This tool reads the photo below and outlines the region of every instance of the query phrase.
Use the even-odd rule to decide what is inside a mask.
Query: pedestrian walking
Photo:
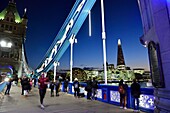
[[[44,105],[43,102],[46,92],[48,82],[49,84],[49,79],[45,77],[45,73],[42,73],[39,79],[38,80],[39,90],[40,100],[41,108],[44,109]]]
[[[21,87],[21,91],[22,89],[21,94],[22,95],[24,95],[24,91],[23,84],[23,80],[24,76],[23,75],[20,79]]]
[[[12,79],[10,77],[8,82],[7,80],[7,89],[6,87],[5,95],[10,95],[10,91],[12,83]]]
[[[26,98],[28,95],[28,91],[30,87],[30,85],[28,77],[25,75],[23,77],[22,83],[23,93]]]

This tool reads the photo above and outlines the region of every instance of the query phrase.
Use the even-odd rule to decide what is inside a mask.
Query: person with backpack
[[[79,97],[79,92],[80,90],[79,89],[80,85],[78,80],[79,79],[75,78],[73,83],[74,91],[74,96],[75,98]]]
[[[96,96],[98,87],[98,82],[94,76],[92,83],[92,99],[95,100],[96,100]]]
[[[119,83],[118,92],[119,90],[120,96],[120,108],[122,108],[127,109],[126,105],[127,101],[126,103],[127,99],[127,88],[128,88],[127,84],[122,83],[124,82],[122,78]]]
[[[134,79],[132,84],[131,85],[131,89],[132,101],[132,105],[134,106],[132,106],[134,110],[134,112],[140,112],[139,109],[139,98],[141,93],[140,88],[140,84],[136,82],[136,79]],[[136,100],[136,104],[135,106],[135,102]],[[137,106],[136,107],[136,105],[137,105]]]

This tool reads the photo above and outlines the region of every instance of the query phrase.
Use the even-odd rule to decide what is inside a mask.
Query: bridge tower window
[[[10,26],[9,31],[12,31],[12,26]]]
[[[11,22],[14,22],[14,20],[15,19],[11,18]]]
[[[9,21],[9,17],[8,18],[7,16],[6,21]]]
[[[4,24],[2,24],[1,27],[4,28]]]

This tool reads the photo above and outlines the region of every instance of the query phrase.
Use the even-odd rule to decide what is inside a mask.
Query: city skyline
[[[139,38],[143,35],[141,20],[137,0],[133,0],[129,3],[128,1],[124,0],[108,0],[106,1],[104,0],[105,15],[106,35],[106,44],[107,62],[116,66],[117,60],[117,43],[118,39],[121,39],[122,47],[126,66],[133,68],[144,68],[149,71],[147,49],[143,47],[140,43]],[[70,11],[76,0],[72,0],[68,2],[67,0],[53,1],[51,0],[48,2],[38,0],[36,1],[22,1],[16,0],[17,8],[21,17],[25,8],[27,8],[28,23],[27,28],[28,26],[26,37],[26,43],[25,41],[26,49],[26,53],[28,61],[29,66],[34,69],[38,66],[54,39],[61,27]],[[74,44],[73,67],[98,67],[103,68],[103,55],[101,29],[100,0],[97,0],[91,12],[92,20],[92,35],[90,38],[88,35],[88,18],[87,18],[79,32],[76,37],[79,43]],[[65,69],[69,69],[70,61],[70,46],[66,52],[60,60],[60,64],[59,68]],[[7,5],[9,1],[0,0],[1,6],[0,4],[1,12]],[[38,46],[42,44],[44,46]],[[37,8],[37,4],[39,4]]]

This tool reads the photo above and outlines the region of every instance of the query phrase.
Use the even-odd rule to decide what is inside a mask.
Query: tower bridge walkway
[[[60,96],[56,97],[50,97],[50,90],[48,89],[45,96],[44,103],[45,109],[41,109],[40,107],[39,96],[38,88],[33,88],[32,90],[27,97],[25,97],[22,95],[21,94],[21,87],[16,86],[12,86],[10,93],[10,95],[3,95],[3,98],[1,98],[0,103],[0,112],[3,113],[133,113],[133,111],[132,109],[128,109],[124,110],[125,109],[120,109],[119,106],[112,105],[107,103],[105,103],[95,100],[92,101],[85,98],[74,98],[74,96],[73,95],[62,92],[60,92]]]

